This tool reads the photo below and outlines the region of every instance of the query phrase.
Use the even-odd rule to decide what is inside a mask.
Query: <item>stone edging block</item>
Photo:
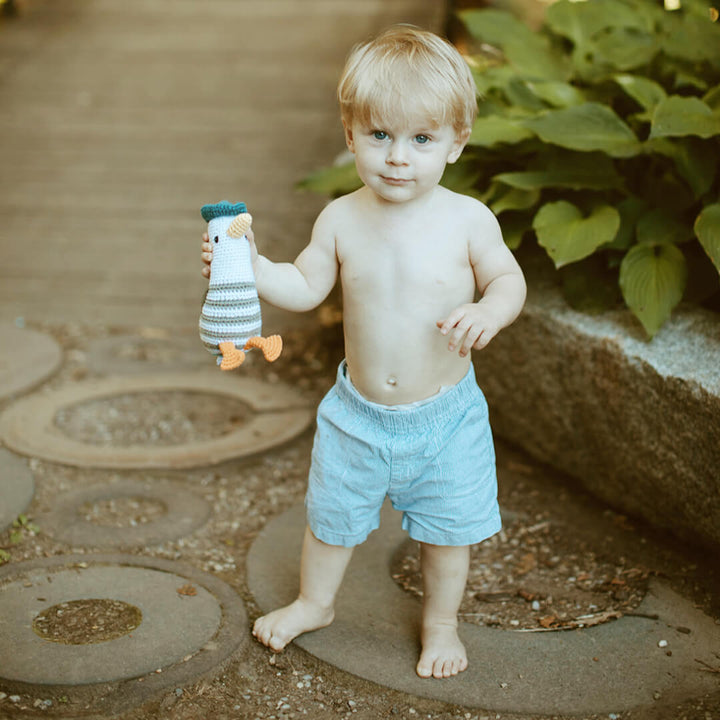
[[[621,512],[638,516],[689,541],[720,550],[720,330],[717,316],[709,312],[681,307],[650,343],[645,340],[637,322],[625,311],[592,316],[572,311],[551,284],[531,280],[529,297],[523,314],[513,325],[499,334],[485,350],[473,354],[477,377],[490,405],[491,423],[496,434],[528,451],[531,455],[571,476],[587,489]]]

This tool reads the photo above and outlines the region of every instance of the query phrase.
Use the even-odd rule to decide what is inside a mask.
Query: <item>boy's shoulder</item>
[[[494,214],[487,205],[477,198],[469,195],[456,192],[440,186],[438,187],[440,199],[445,208],[462,218],[464,218],[473,223],[489,223],[493,225],[498,222]]]

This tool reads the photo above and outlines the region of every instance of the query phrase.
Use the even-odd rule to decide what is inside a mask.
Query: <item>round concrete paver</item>
[[[19,453],[74,466],[114,469],[173,468],[201,467],[259,453],[288,441],[307,429],[315,417],[307,402],[292,388],[279,383],[272,384],[218,372],[169,373],[108,378],[104,380],[77,383],[55,391],[31,396],[17,401],[0,416],[0,436],[7,446]],[[61,409],[82,403],[116,396],[147,392],[174,392],[179,391],[202,393],[239,400],[250,406],[255,413],[247,423],[221,436],[178,445],[109,447],[80,442],[63,434],[53,420]]]
[[[452,680],[422,680],[414,673],[419,651],[420,603],[396,585],[389,574],[393,556],[406,537],[400,526],[399,517],[390,507],[384,509],[381,528],[356,550],[336,603],[336,619],[330,627],[298,637],[294,642],[317,657],[355,675],[398,690],[461,705],[495,711],[569,715],[617,712],[653,703],[655,693],[681,701],[717,690],[717,679],[710,673],[698,672],[698,660],[716,666],[715,652],[720,645],[720,627],[686,600],[662,584],[654,583],[636,613],[660,618],[626,616],[614,622],[581,630],[546,632],[518,632],[461,624],[460,633],[468,652],[471,667]],[[300,550],[305,523],[304,510],[300,505],[272,520],[254,543],[248,559],[248,584],[262,610],[267,611],[291,602],[297,594]]]
[[[149,482],[129,481],[94,486],[60,496],[54,503],[52,510],[39,516],[36,521],[45,532],[56,539],[75,547],[120,548],[141,547],[158,544],[184,536],[188,534],[205,523],[210,513],[210,506],[201,496],[174,483],[153,480]],[[119,527],[97,524],[81,512],[83,505],[109,501],[133,500],[134,499],[160,505],[162,509],[158,517],[134,525],[127,523]]]
[[[95,340],[90,344],[87,355],[87,364],[90,370],[100,375],[130,374],[166,371],[170,369],[212,367],[215,359],[204,349],[196,333],[191,336],[145,337],[134,335],[114,335]]]
[[[216,667],[247,641],[247,616],[241,600],[229,586],[212,576],[176,562],[126,555],[77,555],[19,563],[0,570],[0,679],[19,685],[26,691],[34,686],[61,686],[65,694],[92,685],[112,683],[105,691],[108,712],[139,702],[162,687],[176,686]],[[45,616],[64,603],[69,607],[78,600],[112,600],[116,606],[138,609],[142,621],[137,627],[103,642],[89,635],[87,643],[66,643],[45,639],[33,629],[34,622],[42,612]],[[139,686],[136,679],[145,677],[146,682]],[[130,685],[122,682],[134,678]]]
[[[6,450],[0,448],[0,532],[9,527],[12,523],[29,505],[34,495],[34,482],[33,477],[27,465],[27,461],[12,454]]]
[[[60,346],[52,337],[36,331],[0,324],[0,401],[28,391],[41,383],[57,371],[62,361],[62,352]]]

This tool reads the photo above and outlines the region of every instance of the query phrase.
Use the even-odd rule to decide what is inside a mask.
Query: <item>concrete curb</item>
[[[600,498],[622,512],[641,517],[656,526],[669,529],[683,539],[720,550],[720,337],[716,315],[681,307],[650,343],[645,340],[637,322],[625,311],[592,316],[570,310],[552,283],[531,274],[529,299],[521,317],[473,358],[478,380],[488,400],[494,433],[521,447],[541,461],[562,470]]]

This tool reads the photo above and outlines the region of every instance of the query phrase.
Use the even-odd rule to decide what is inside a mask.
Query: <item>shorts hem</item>
[[[483,542],[502,530],[502,523],[499,516],[470,531],[462,533],[430,531],[409,521],[406,525],[404,521],[403,526],[412,540],[438,546],[459,547],[473,545]]]
[[[326,544],[336,546],[340,546],[350,548],[362,544],[368,537],[378,526],[371,528],[366,532],[349,535],[339,533],[323,528],[315,527],[309,522],[310,530],[317,539]]]

